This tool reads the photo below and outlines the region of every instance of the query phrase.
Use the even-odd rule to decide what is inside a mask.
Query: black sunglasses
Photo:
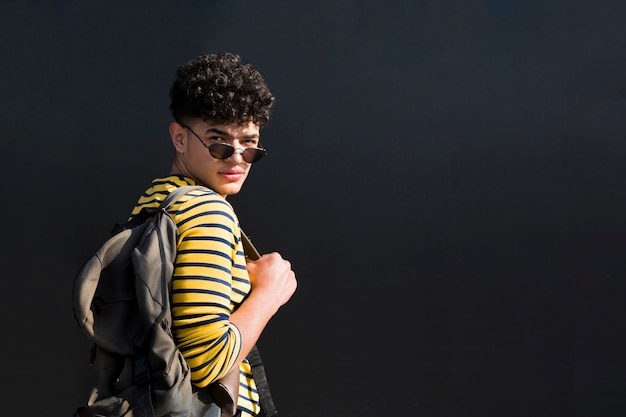
[[[227,143],[214,143],[210,145],[207,145],[200,136],[195,133],[191,128],[183,124],[180,124],[190,131],[194,136],[198,138],[203,145],[207,148],[212,157],[221,160],[229,158],[236,151],[238,151],[244,161],[251,164],[260,160],[267,155],[266,149],[261,147],[237,148]]]

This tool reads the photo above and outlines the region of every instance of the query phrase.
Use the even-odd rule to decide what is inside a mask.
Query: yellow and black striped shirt
[[[177,225],[179,233],[172,285],[172,305],[173,333],[178,347],[190,366],[192,383],[199,388],[205,387],[226,374],[232,367],[241,350],[241,335],[239,330],[230,320],[230,315],[251,289],[244,256],[238,219],[231,205],[222,196],[207,188],[191,191],[174,202],[168,211]],[[171,190],[183,185],[198,185],[193,179],[182,176],[169,176],[154,179],[151,185],[139,199],[132,211],[131,218],[145,207],[157,207],[166,197]],[[252,375],[250,366],[245,360],[240,367],[240,387],[238,405],[244,415],[255,416],[260,410],[258,393]]]

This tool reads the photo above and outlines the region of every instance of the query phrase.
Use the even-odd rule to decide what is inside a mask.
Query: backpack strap
[[[186,186],[182,186],[178,187],[170,192],[160,205],[159,209],[167,209],[172,204],[181,196],[185,194],[190,191],[198,189],[207,188],[202,186],[196,186],[188,185]]]
[[[249,258],[253,260],[257,260],[260,258],[260,254],[253,244],[252,243],[248,236],[246,235],[242,229],[240,229],[241,237],[245,255]]]
[[[204,188],[206,187],[198,186],[186,185],[188,186],[181,186],[171,191],[158,207],[148,208],[144,208],[130,219],[123,223],[116,223],[111,230],[111,234],[114,235],[124,230],[132,228],[144,223],[158,211],[162,209],[166,209],[180,197],[188,192],[197,189]]]
[[[249,353],[247,358],[251,366],[253,376],[255,383],[256,383],[260,398],[261,411],[259,416],[273,417],[277,417],[278,413],[272,399],[267,378],[257,345],[255,344]]]
[[[247,358],[251,366],[252,374],[258,390],[260,398],[261,410],[260,416],[273,417],[277,417],[278,413],[272,399],[266,374],[257,345],[255,344],[247,356]],[[253,260],[256,260],[260,258],[260,254],[244,231],[240,229],[242,242],[246,256]]]
[[[138,417],[155,417],[153,404],[151,397],[151,385],[149,365],[148,366],[146,347],[136,354],[133,360],[133,380],[137,387],[136,397],[137,399],[137,406],[135,411]],[[181,186],[170,192],[157,209],[143,210],[136,216],[124,225],[116,225],[122,229],[126,227],[133,227],[144,222],[158,211],[167,209],[181,196],[194,189],[203,188],[200,186]],[[115,227],[113,232],[115,233]]]

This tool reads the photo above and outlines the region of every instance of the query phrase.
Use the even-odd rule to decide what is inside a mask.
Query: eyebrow
[[[206,129],[205,133],[209,133],[210,132],[225,136],[232,137],[234,136],[229,134],[228,133],[217,128],[209,128],[207,129]],[[244,135],[243,138],[248,139],[259,138],[259,134],[251,134],[247,135]]]

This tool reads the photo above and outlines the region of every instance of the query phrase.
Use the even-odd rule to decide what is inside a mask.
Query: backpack
[[[171,330],[170,287],[177,247],[177,226],[166,210],[178,198],[198,186],[184,186],[172,191],[158,208],[145,209],[129,221],[114,228],[113,234],[82,267],[74,279],[73,296],[74,316],[84,334],[93,342],[90,361],[95,376],[86,405],[77,408],[75,417],[221,417],[235,415],[239,381],[239,367],[235,367],[228,375],[205,389],[197,390],[191,386],[189,366],[176,346]],[[248,357],[261,399],[261,416],[274,417],[278,415],[273,403],[258,349],[255,345]],[[242,238],[246,255],[258,260],[259,254],[242,230]],[[232,382],[232,389],[226,380],[229,375]]]

